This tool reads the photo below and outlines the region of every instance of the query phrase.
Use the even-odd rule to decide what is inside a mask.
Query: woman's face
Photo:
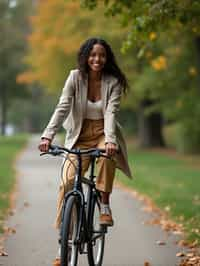
[[[103,68],[106,62],[106,51],[104,47],[100,44],[95,44],[91,50],[88,59],[88,65],[91,71],[98,72],[102,71]]]

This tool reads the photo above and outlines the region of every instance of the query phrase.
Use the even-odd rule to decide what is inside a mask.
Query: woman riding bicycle
[[[101,192],[101,207],[100,224],[111,226],[113,225],[113,220],[109,202],[110,195],[112,190],[116,167],[122,170],[127,176],[131,178],[131,172],[128,163],[126,147],[124,139],[122,135],[119,123],[116,120],[116,115],[119,109],[122,92],[125,92],[128,86],[126,78],[118,66],[111,48],[105,40],[98,38],[90,38],[81,45],[78,55],[78,68],[71,71],[66,81],[58,104],[47,126],[42,135],[39,147],[40,151],[44,152],[48,151],[50,145],[55,135],[62,124],[66,131],[65,145],[68,149],[75,148],[85,149],[94,147],[106,149],[106,154],[110,156],[110,159],[102,157],[97,160],[97,173],[96,188]],[[70,155],[70,160],[66,160],[63,166],[63,178],[64,182],[61,183],[59,192],[57,216],[55,224],[56,228],[60,228],[61,218],[61,212],[64,193],[72,189],[75,173],[75,168],[76,160],[75,156]],[[84,156],[82,160],[82,176],[87,171],[90,162],[90,158]],[[60,265],[57,258],[55,265]]]

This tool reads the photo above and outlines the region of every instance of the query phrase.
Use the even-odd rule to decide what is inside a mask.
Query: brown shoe
[[[100,214],[100,225],[102,225],[113,226],[114,224],[112,217],[112,215],[110,214]]]
[[[60,258],[56,258],[53,262],[53,266],[61,266],[61,262]]]
[[[100,222],[99,220],[100,225],[102,225],[113,226],[114,222],[113,223],[112,213],[110,208],[109,205],[107,205],[101,204],[100,219],[99,217]]]

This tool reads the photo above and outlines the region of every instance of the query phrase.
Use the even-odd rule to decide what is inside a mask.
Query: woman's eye
[[[102,54],[91,53],[90,56],[93,57],[97,56],[101,57],[105,57],[106,56],[103,52]]]

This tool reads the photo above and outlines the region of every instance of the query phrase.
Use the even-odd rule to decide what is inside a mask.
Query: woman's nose
[[[99,62],[100,61],[100,57],[98,56],[95,57],[95,62]]]

